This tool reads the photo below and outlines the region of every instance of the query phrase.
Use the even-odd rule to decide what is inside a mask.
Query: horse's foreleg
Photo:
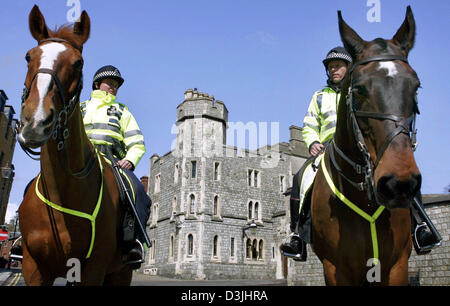
[[[325,282],[327,286],[335,286],[337,285],[336,272],[336,266],[326,259],[324,259],[322,263],[323,263],[324,274]]]
[[[22,272],[25,282],[29,286],[50,286],[54,283],[54,278],[53,278],[40,269],[38,265],[34,259],[30,254],[25,244],[23,242],[22,247],[23,251]]]
[[[390,286],[407,286],[408,284],[408,255],[406,254],[400,258],[397,262],[391,269],[389,272],[388,280],[386,282],[382,280],[380,281],[383,283]]]
[[[104,285],[107,286],[128,286],[131,284],[133,273],[129,266],[124,266],[119,271],[111,273],[105,277]]]
[[[88,261],[88,262],[84,267],[81,272],[81,278],[79,283],[75,281],[74,285],[79,286],[99,286],[103,285],[104,280],[106,272],[106,268],[104,262],[98,262],[94,263],[93,261]]]

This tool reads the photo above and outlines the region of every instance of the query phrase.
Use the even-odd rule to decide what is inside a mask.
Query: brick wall
[[[442,237],[442,245],[426,255],[418,256],[413,249],[409,262],[409,274],[411,283],[415,285],[441,285],[450,286],[450,249],[449,238],[450,230],[449,226],[450,220],[450,194],[445,202],[445,196],[443,201],[435,203],[426,203],[428,200],[424,197],[425,206],[427,213],[433,222]]]
[[[446,196],[438,196],[424,195],[424,202],[426,211],[438,230],[442,237],[442,245],[434,249],[430,254],[418,256],[413,249],[409,261],[409,278],[411,286],[443,285],[447,286],[450,285],[450,250],[449,237],[450,231],[449,227],[450,219],[450,195]],[[320,286],[325,284],[322,265],[317,257],[311,249],[310,245],[308,245],[308,257],[307,262],[295,262],[289,259],[288,284],[293,285]]]

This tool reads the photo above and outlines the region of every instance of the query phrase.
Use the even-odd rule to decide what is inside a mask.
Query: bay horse
[[[100,154],[94,149],[85,132],[79,102],[82,85],[82,70],[83,66],[82,49],[90,34],[90,18],[84,10],[79,19],[73,26],[65,25],[54,31],[49,30],[40,9],[35,5],[29,15],[29,29],[38,45],[27,52],[28,71],[26,77],[24,94],[22,98],[21,121],[18,138],[20,144],[29,152],[41,146],[40,159],[41,171],[31,184],[26,193],[19,209],[20,226],[23,237],[23,267],[22,272],[27,285],[52,285],[56,277],[65,277],[71,271],[76,285],[130,285],[132,277],[132,269],[122,264],[122,253],[118,236],[120,225],[121,212],[119,200],[119,192],[111,169]],[[79,275],[76,270],[68,270],[78,267],[73,259],[79,260]]]
[[[388,40],[378,38],[369,42],[362,39],[352,28],[347,25],[338,10],[339,30],[342,42],[353,58],[353,63],[343,80],[342,95],[338,106],[336,132],[333,140],[324,153],[313,187],[311,198],[312,236],[313,249],[323,264],[326,285],[408,285],[408,260],[412,247],[410,209],[412,199],[420,190],[421,176],[413,154],[415,147],[415,115],[419,113],[416,96],[420,83],[416,73],[408,63],[407,57],[415,42],[415,21],[410,7],[408,6],[405,19],[393,38]]]

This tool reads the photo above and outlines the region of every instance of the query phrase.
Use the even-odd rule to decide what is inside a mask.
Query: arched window
[[[257,202],[255,202],[254,211],[254,218],[255,220],[259,220],[259,203]]]
[[[179,164],[177,164],[175,165],[174,176],[174,183],[176,184],[178,183],[179,173]]]
[[[173,219],[174,218],[176,214],[176,210],[177,200],[176,196],[175,196],[172,201],[172,210],[171,219]]]
[[[236,238],[232,237],[230,243],[230,257],[233,257],[231,258],[235,257],[235,239]]]
[[[218,256],[218,236],[216,236],[218,235],[214,236],[213,243],[213,256],[216,257]]]
[[[252,245],[252,259],[256,260],[258,256],[257,247],[257,241],[258,240],[254,239]]]
[[[247,239],[246,246],[246,258],[250,259],[251,249],[251,240],[249,239]]]
[[[262,239],[259,241],[258,250],[258,259],[263,259],[263,252],[264,248],[263,244],[263,240]]]
[[[214,215],[217,216],[219,215],[219,202],[217,194],[214,198],[213,205]]]
[[[190,196],[190,207],[189,214],[195,214],[195,197],[192,193]]]
[[[174,255],[174,236],[171,235],[170,240],[169,255],[169,257],[173,257]]]
[[[253,203],[251,200],[248,205],[248,218],[249,220],[252,219],[253,213],[252,214],[253,207]]]
[[[194,235],[190,234],[188,236],[188,256],[192,256],[193,254],[193,236]]]
[[[197,170],[197,161],[193,160],[192,162],[191,160],[191,178],[196,178]]]

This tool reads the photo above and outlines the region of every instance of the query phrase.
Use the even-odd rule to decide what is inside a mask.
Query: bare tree
[[[450,184],[448,184],[444,189],[444,193],[450,193]]]

